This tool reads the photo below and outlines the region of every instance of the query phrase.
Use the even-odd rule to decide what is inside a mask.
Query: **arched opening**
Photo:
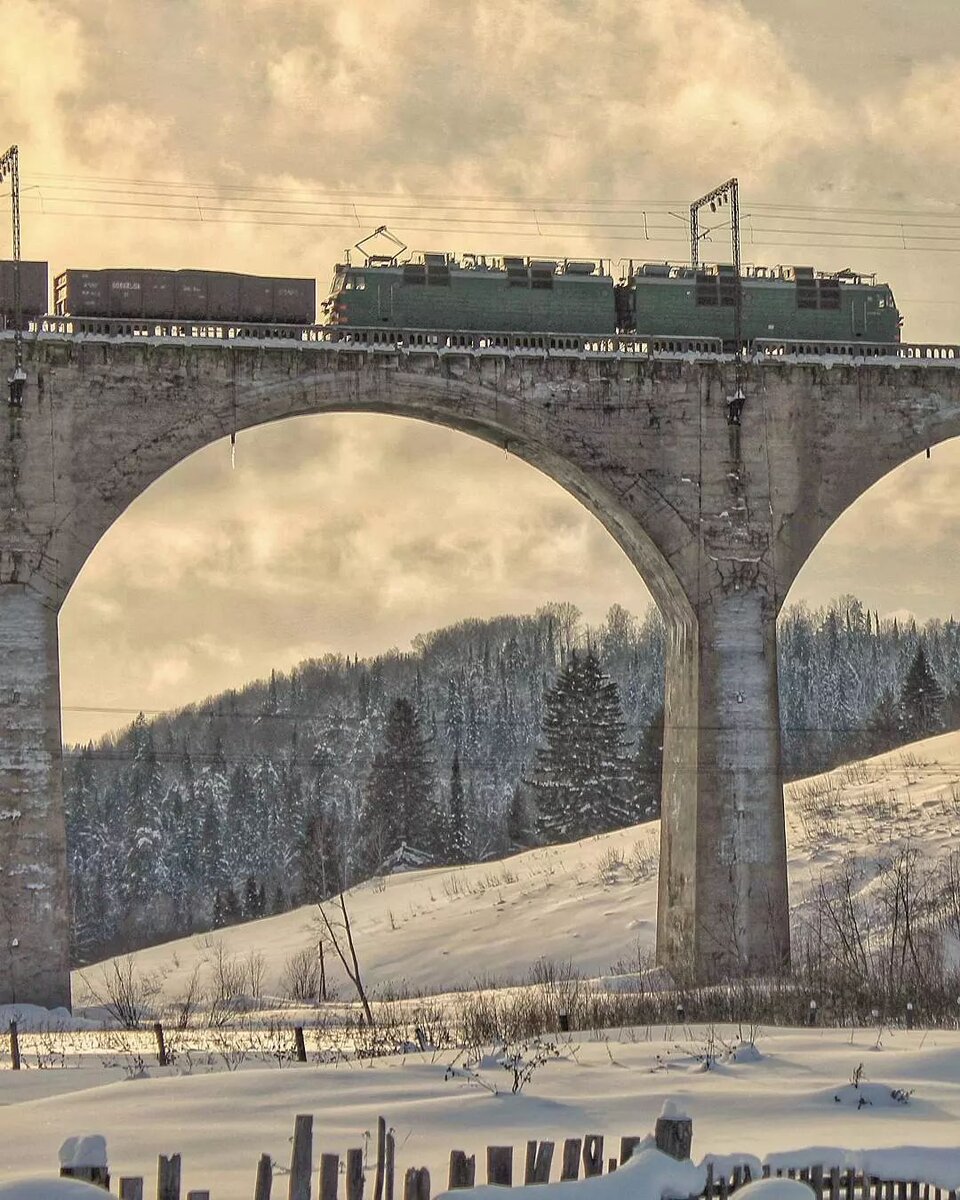
[[[954,438],[910,459],[873,484],[832,523],[794,580],[780,615],[780,704],[786,777],[797,778],[913,740],[917,728],[897,728],[901,689],[921,641],[944,695],[941,716],[944,727],[956,727],[960,714],[950,696],[960,682],[960,632],[954,620],[960,609],[960,559],[954,550],[960,530],[960,504],[955,485],[960,462],[960,438]]]
[[[66,773],[70,852],[85,957],[157,936],[184,933],[192,896],[174,893],[169,912],[158,910],[155,874],[171,871],[170,841],[181,832],[206,845],[213,830],[231,872],[208,850],[190,866],[201,877],[213,872],[241,903],[248,878],[270,908],[294,899],[276,894],[282,859],[270,861],[263,848],[285,839],[288,868],[307,832],[304,813],[319,790],[343,807],[357,806],[391,699],[418,696],[441,792],[449,798],[455,750],[474,824],[471,854],[504,850],[499,834],[521,772],[532,753],[545,679],[575,644],[594,643],[619,691],[630,754],[635,755],[663,698],[663,647],[650,596],[631,560],[584,505],[544,474],[500,448],[423,421],[393,416],[336,413],[292,418],[240,433],[234,469],[227,439],[210,444],[162,475],[128,507],[91,553],[61,612],[61,673],[65,742],[84,741],[153,713],[228,693],[218,706],[110,743],[93,761],[108,764],[98,781],[73,758]],[[133,816],[141,822],[116,839],[116,853],[130,856],[139,829],[134,869],[144,872],[139,924],[149,909],[166,928],[132,928],[111,917],[110,879],[131,874],[83,857],[80,822],[131,787],[142,789]],[[261,803],[275,822],[286,808],[300,811],[290,827],[258,826],[247,839],[237,833],[240,815]],[[339,839],[357,838],[355,811]],[[538,619],[534,614],[552,601],[563,606]],[[424,636],[453,626],[442,639]]]

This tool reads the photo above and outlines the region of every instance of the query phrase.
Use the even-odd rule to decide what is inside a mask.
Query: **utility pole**
[[[730,424],[739,425],[744,398],[742,387],[742,306],[740,215],[738,181],[736,177],[732,177],[697,200],[690,206],[691,265],[696,270],[699,265],[699,211],[708,206],[712,213],[724,205],[730,206],[731,244],[735,277],[734,286],[734,351],[736,367],[736,392],[730,403]]]
[[[23,366],[22,325],[23,326],[20,270],[21,250],[21,236],[18,145],[13,145],[0,156],[0,184],[9,176],[11,183],[11,202],[12,220],[15,364],[14,369],[8,379],[9,389],[9,404],[12,409],[22,407],[23,392],[26,375]]]

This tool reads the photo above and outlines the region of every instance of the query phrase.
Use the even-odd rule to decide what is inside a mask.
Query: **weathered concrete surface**
[[[62,802],[56,764],[59,731],[54,614],[100,535],[148,484],[191,452],[231,431],[292,415],[336,411],[388,412],[446,425],[507,448],[553,477],[599,517],[641,572],[663,612],[669,634],[658,953],[662,961],[701,978],[772,968],[786,960],[789,942],[775,651],[775,618],[796,573],[829,524],[870,484],[926,446],[960,433],[960,374],[954,368],[773,364],[747,368],[742,428],[726,423],[734,372],[730,364],[354,352],[323,346],[246,347],[205,344],[50,340],[27,344],[29,379],[21,418],[0,445],[0,697],[0,808],[21,812],[0,830],[0,914],[21,945],[0,951],[0,1003],[12,997],[66,1001],[66,921]],[[36,863],[47,887],[38,893],[23,869]],[[10,344],[0,339],[0,374],[11,365]]]

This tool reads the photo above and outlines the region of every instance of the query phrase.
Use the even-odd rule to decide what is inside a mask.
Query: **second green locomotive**
[[[532,332],[604,335],[619,333],[712,338],[734,345],[737,279],[733,266],[722,265],[694,268],[666,263],[628,263],[616,283],[607,261],[555,260],[514,257],[496,258],[427,253],[403,261],[374,257],[363,265],[339,264],[321,318],[326,323],[349,327],[491,332]],[[748,267],[741,274],[741,338],[748,343],[761,338],[892,343],[899,342],[901,319],[890,286],[854,272],[825,273],[806,267]]]

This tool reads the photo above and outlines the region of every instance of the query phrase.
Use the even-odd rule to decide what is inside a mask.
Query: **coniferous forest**
[[[527,616],[472,620],[416,638],[409,652],[391,652],[366,661],[331,655],[152,721],[140,716],[122,733],[64,755],[75,960],[79,962],[320,899],[375,873],[432,863],[478,861],[540,843],[566,841],[658,816],[663,710],[663,629],[656,611],[639,620],[615,605],[600,628],[588,628],[572,605],[555,603]],[[785,770],[795,778],[960,725],[960,624],[952,620],[916,625],[880,619],[850,596],[821,610],[793,607],[782,616],[779,633],[781,713]]]

